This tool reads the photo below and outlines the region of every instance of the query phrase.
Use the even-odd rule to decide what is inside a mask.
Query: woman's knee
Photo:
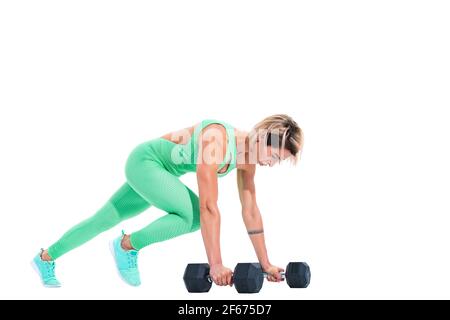
[[[118,213],[113,203],[107,201],[96,213],[96,214],[87,220],[86,226],[90,226],[94,230],[101,232],[106,231],[121,222],[121,218]]]
[[[128,183],[124,183],[111,197],[109,200],[115,208],[120,219],[126,219],[136,215],[147,209],[150,205],[147,201],[138,194]]]
[[[188,188],[187,188],[189,196],[190,206],[191,206],[190,211],[189,209],[191,219],[190,220],[190,232],[198,231],[196,230],[200,229],[200,212],[199,199],[197,195],[193,191]]]
[[[176,214],[181,218],[182,223],[185,225],[187,230],[189,230],[191,227],[193,223],[193,216],[191,212],[181,212]]]
[[[200,229],[200,223],[196,221],[193,221],[193,222],[191,226],[190,232],[194,232]]]
[[[197,212],[190,210],[186,210],[188,211],[180,211],[176,213],[171,213],[176,215],[181,218],[180,220],[182,223],[184,227],[183,226],[184,233],[192,232],[197,231],[200,227],[200,222],[199,215]]]

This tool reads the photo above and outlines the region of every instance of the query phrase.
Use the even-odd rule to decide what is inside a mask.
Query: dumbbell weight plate
[[[212,282],[210,280],[209,275],[210,269],[208,264],[204,263],[195,263],[193,264],[188,264],[185,271],[183,278],[186,288],[188,292],[195,293],[208,292],[212,286]]]
[[[289,287],[294,288],[305,288],[309,285],[310,281],[311,274],[310,269],[307,263],[303,262],[290,262],[286,268],[286,280]]]
[[[238,263],[235,268],[233,275],[233,279],[234,285],[238,293],[256,293],[260,291],[262,287],[264,281],[264,277],[262,269],[259,263]]]

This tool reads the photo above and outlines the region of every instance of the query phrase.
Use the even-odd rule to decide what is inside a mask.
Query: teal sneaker
[[[36,272],[37,272],[41,279],[42,284],[46,287],[55,288],[61,286],[60,282],[56,279],[55,272],[55,261],[43,261],[41,258],[41,252],[34,257],[32,261],[32,265]]]
[[[138,252],[137,250],[124,250],[121,245],[121,241],[124,234],[122,230],[122,236],[119,237],[110,242],[110,249],[113,256],[119,273],[122,279],[128,284],[132,286],[138,286],[141,284],[140,277],[137,264]]]

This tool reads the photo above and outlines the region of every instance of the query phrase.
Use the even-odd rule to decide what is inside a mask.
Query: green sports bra
[[[159,161],[168,171],[177,176],[180,176],[188,172],[196,172],[196,163],[198,155],[198,138],[201,131],[210,124],[221,124],[226,129],[227,139],[227,146],[224,158],[218,169],[218,171],[222,170],[228,163],[229,165],[226,171],[222,173],[217,172],[218,177],[222,177],[226,175],[236,167],[236,141],[234,132],[234,128],[227,123],[222,121],[211,119],[207,119],[200,122],[195,128],[192,136],[186,144],[178,144],[163,138],[158,139],[159,143],[156,150],[154,150]]]

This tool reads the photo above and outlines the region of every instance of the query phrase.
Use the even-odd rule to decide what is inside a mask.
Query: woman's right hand
[[[210,266],[210,276],[211,278],[215,284],[221,286],[232,285],[232,273],[231,269],[225,267],[221,264],[218,264]]]

